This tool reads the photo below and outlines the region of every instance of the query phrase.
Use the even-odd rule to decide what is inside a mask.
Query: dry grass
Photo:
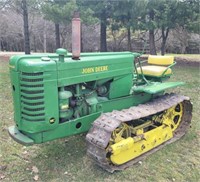
[[[192,127],[185,137],[180,140],[179,141],[168,146],[148,157],[142,162],[131,167],[126,170],[112,174],[106,172],[91,162],[86,155],[85,135],[74,136],[39,145],[35,145],[30,147],[25,147],[16,143],[8,136],[7,129],[8,126],[13,125],[13,113],[12,100],[7,61],[0,61],[0,101],[1,105],[0,122],[0,180],[5,181],[50,181],[54,182],[61,181],[127,181],[139,181],[137,182],[151,181],[168,182],[175,181],[179,182],[184,181],[198,182],[200,178],[200,123],[198,119],[199,117],[200,99],[200,82],[199,84],[200,71],[198,67],[191,67],[193,66],[184,67],[176,66],[172,80],[186,81],[188,83],[184,87],[176,88],[175,91],[182,94],[187,95],[191,98],[194,106],[192,125]],[[38,171],[33,169],[36,169],[32,167],[36,167]]]

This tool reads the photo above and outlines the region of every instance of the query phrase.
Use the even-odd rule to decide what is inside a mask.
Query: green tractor
[[[74,55],[74,53],[69,53],[64,49],[57,49],[56,54],[26,55],[20,55],[12,57],[9,62],[14,108],[14,114],[15,126],[9,127],[9,133],[12,138],[23,145],[29,145],[38,144],[53,140],[86,132],[87,148],[88,155],[99,165],[110,172],[117,170],[122,170],[137,162],[147,155],[158,150],[165,145],[175,141],[182,137],[190,126],[192,114],[192,105],[188,97],[172,93],[168,94],[165,93],[166,89],[172,88],[185,84],[182,82],[167,82],[172,74],[172,67],[175,63],[172,56],[149,56],[146,63],[139,60],[140,54],[129,52],[85,53]]]

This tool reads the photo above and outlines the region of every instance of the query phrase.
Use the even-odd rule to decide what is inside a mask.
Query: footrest
[[[172,88],[186,84],[183,82],[168,82],[162,83],[158,82],[155,82],[141,86],[138,86],[133,88],[133,91],[138,92],[146,92],[144,93],[154,94],[159,92],[164,91],[167,89]]]

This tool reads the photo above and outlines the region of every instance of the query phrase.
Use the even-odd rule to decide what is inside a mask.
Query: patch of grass
[[[86,151],[85,134],[80,135],[45,143],[46,144],[36,145],[29,147],[25,147],[13,141],[8,135],[7,129],[9,125],[13,125],[13,111],[12,100],[7,61],[0,61],[0,98],[1,108],[0,119],[0,178],[4,181],[34,181],[34,176],[39,175],[39,181],[50,181],[54,182],[61,181],[97,181],[95,182],[103,181],[107,182],[114,181],[140,181],[138,182],[151,181],[167,182],[176,181],[190,181],[195,182],[199,181],[200,177],[200,121],[198,123],[200,103],[200,82],[199,84],[200,71],[198,67],[186,66],[183,67],[178,65],[174,68],[174,74],[170,81],[185,81],[187,85],[172,90],[175,92],[189,96],[193,103],[193,112],[192,127],[182,139],[172,144],[165,147],[159,151],[151,155],[141,162],[123,171],[112,174],[108,173],[97,166],[86,156]],[[37,167],[39,172],[35,174],[32,169],[33,165]]]

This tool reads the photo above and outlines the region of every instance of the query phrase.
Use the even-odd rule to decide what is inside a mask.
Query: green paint
[[[184,82],[167,82],[163,83],[155,82],[150,83],[152,84],[147,85],[139,86],[133,89],[136,92],[143,92],[151,94],[155,94],[159,92],[165,91],[166,89],[173,88],[179,86],[184,85]]]
[[[102,112],[109,112],[113,110],[119,110],[147,102],[157,94],[166,89],[180,85],[180,83],[152,83],[147,86],[143,80],[138,79],[135,73],[134,60],[139,54],[130,52],[102,53],[85,53],[81,54],[80,60],[73,60],[70,53],[63,49],[58,49],[56,54],[49,54],[27,55],[15,56],[10,59],[10,74],[13,90],[14,112],[16,127],[9,128],[9,133],[15,140],[24,144],[41,143],[59,138],[81,133],[89,130],[93,121],[99,117]]]

